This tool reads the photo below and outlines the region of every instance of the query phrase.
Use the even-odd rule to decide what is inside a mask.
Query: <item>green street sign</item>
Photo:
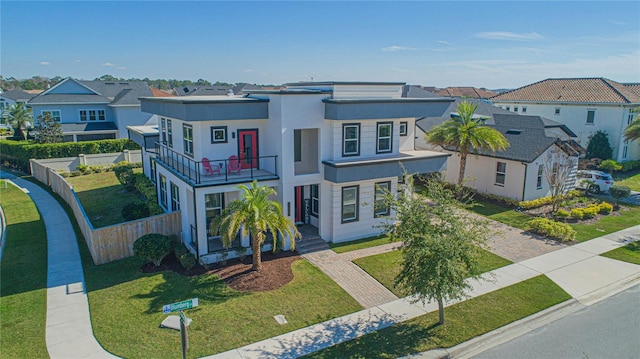
[[[181,310],[190,309],[198,306],[198,298],[193,298],[191,299],[175,303],[169,304],[163,306],[163,314],[167,314],[173,312]]]

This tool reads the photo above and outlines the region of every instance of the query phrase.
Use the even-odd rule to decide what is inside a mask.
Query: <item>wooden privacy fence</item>
[[[56,193],[60,195],[71,208],[85,240],[93,260],[97,265],[128,257],[133,256],[133,243],[137,238],[150,233],[159,233],[165,235],[181,235],[181,220],[179,211],[164,214],[96,229],[92,225],[77,196],[71,185],[53,169],[45,166],[32,158],[31,163],[32,175],[39,181],[47,185]]]

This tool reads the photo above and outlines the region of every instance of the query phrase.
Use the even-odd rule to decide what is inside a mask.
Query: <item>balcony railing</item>
[[[156,160],[166,165],[175,171],[185,179],[195,184],[217,184],[247,182],[257,179],[273,179],[278,178],[277,169],[277,156],[265,156],[246,158],[242,158],[238,160],[222,159],[209,159],[209,167],[205,166],[202,161],[195,161],[190,157],[175,151],[164,144],[156,142],[155,147],[157,155]],[[234,168],[236,164],[241,168]]]

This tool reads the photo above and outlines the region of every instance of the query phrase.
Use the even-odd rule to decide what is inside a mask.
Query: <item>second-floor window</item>
[[[587,112],[587,116],[586,123],[589,124],[594,124],[595,118],[595,110],[588,110]]]
[[[180,210],[180,206],[179,187],[177,186],[172,182],[170,183],[171,193],[171,211],[176,211]]]
[[[359,139],[360,135],[360,124],[344,124],[343,127],[343,156],[355,156],[359,155],[360,149]]]
[[[59,122],[61,121],[61,114],[60,110],[46,110],[41,112],[44,117],[44,115],[49,114],[49,115],[54,121]]]
[[[167,194],[166,181],[166,177],[162,175],[159,175],[159,185],[160,199],[161,205],[165,208],[167,208]]]
[[[193,130],[192,126],[188,125],[183,125],[183,137],[184,153],[188,155],[193,156]]]
[[[505,185],[506,173],[506,166],[507,164],[503,162],[497,162],[495,184],[499,186],[503,186]]]
[[[377,123],[377,142],[376,153],[385,153],[392,152],[392,122],[385,122],[383,123]]]
[[[95,121],[97,120],[102,121],[106,120],[106,115],[104,110],[79,110],[80,120],[84,122],[89,121]]]
[[[167,119],[166,122],[166,140],[167,144],[169,147],[173,147],[173,143],[172,126],[172,121],[169,119]]]

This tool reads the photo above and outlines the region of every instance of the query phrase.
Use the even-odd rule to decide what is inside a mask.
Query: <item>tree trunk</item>
[[[462,185],[464,179],[464,175],[466,167],[467,153],[466,151],[461,151],[460,156],[461,156],[460,161],[460,165],[458,178],[458,182],[457,182],[459,186],[463,186]]]
[[[261,241],[259,240],[259,236],[255,235],[257,236],[252,236],[253,263],[252,268],[253,271],[261,271],[262,269],[261,256]]]
[[[445,324],[444,309],[443,301],[442,298],[438,298],[439,319],[439,324],[441,325]]]

